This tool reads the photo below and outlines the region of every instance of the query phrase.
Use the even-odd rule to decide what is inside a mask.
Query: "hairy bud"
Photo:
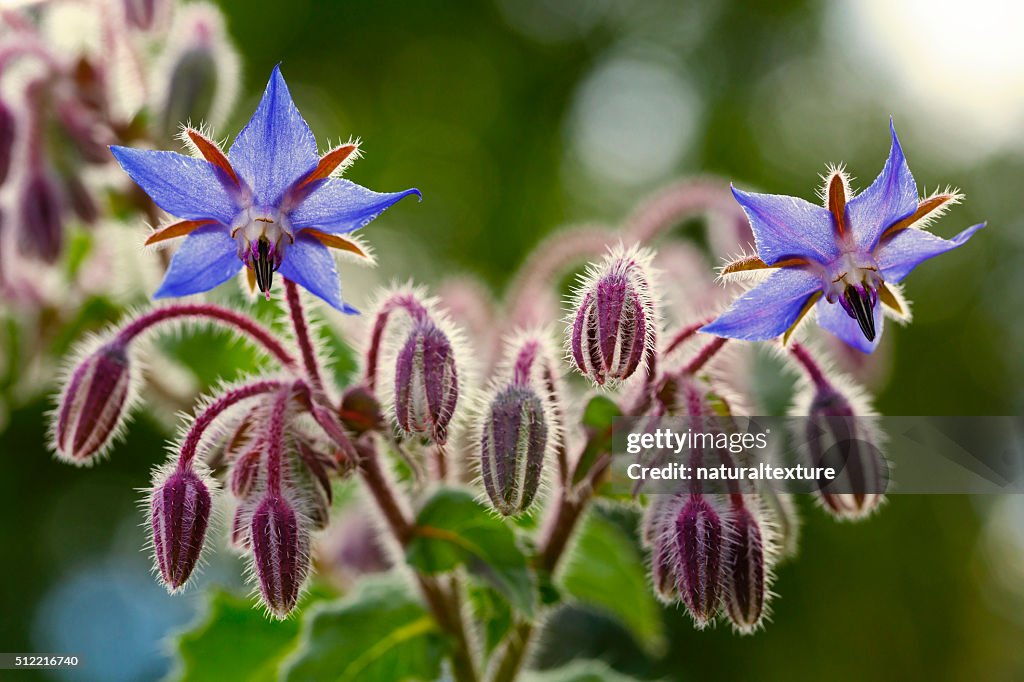
[[[598,385],[615,384],[630,377],[644,361],[647,350],[653,347],[657,325],[656,314],[650,293],[649,255],[646,251],[633,249],[624,251],[620,248],[611,252],[600,266],[591,267],[582,280],[576,294],[575,309],[567,331],[570,354],[578,370]]]
[[[53,444],[58,457],[73,464],[89,464],[111,444],[125,419],[133,383],[131,361],[126,347],[115,340],[103,345],[89,355],[75,367],[61,396],[53,426]]]
[[[280,494],[268,493],[252,513],[250,540],[262,598],[269,611],[279,619],[284,619],[296,605],[302,585],[309,570],[308,533],[294,507]]]
[[[675,520],[675,538],[678,555],[676,568],[674,572],[677,577],[677,589],[698,627],[702,628],[709,624],[718,610],[721,590],[721,571],[723,551],[723,530],[721,517],[704,495],[690,495],[680,509]]]
[[[262,447],[257,446],[238,457],[232,465],[230,475],[230,489],[233,495],[242,500],[249,498],[257,489],[260,478],[262,462]]]
[[[530,507],[540,487],[542,469],[549,438],[549,428],[542,401],[530,387],[513,384],[500,391],[491,402],[481,426],[481,472],[485,489],[495,509],[506,516],[522,513]]]
[[[187,582],[196,565],[202,550],[212,505],[211,496],[207,486],[195,471],[190,467],[183,469],[175,469],[160,483],[155,486],[150,499],[150,522],[156,564],[162,580],[170,591],[177,591]]]
[[[817,387],[811,403],[806,430],[806,447],[812,467],[833,468],[837,476],[831,480],[818,482],[818,494],[825,508],[839,519],[854,520],[866,517],[881,504],[888,481],[888,467],[886,459],[876,444],[879,439],[872,417],[857,409],[853,402],[830,384]]]
[[[651,553],[651,581],[656,596],[662,603],[669,604],[675,603],[680,597],[676,585],[678,578],[675,572],[679,563],[678,550],[674,529],[674,518],[669,510],[671,506],[670,501],[663,496],[656,496],[657,498],[648,509],[643,523],[643,539],[645,546],[649,548]]]
[[[30,176],[22,189],[19,206],[20,216],[20,237],[19,241],[21,249],[24,254],[49,263],[55,262],[60,255],[63,244],[62,202],[59,190],[44,173],[35,173]]]
[[[745,507],[735,508],[729,519],[729,530],[723,559],[724,579],[724,602],[729,619],[740,632],[747,633],[753,632],[761,622],[765,609],[767,572],[765,544],[760,525],[752,513]]]
[[[408,433],[428,433],[437,444],[444,444],[447,439],[447,429],[459,397],[459,382],[453,349],[450,339],[436,324],[426,319],[415,322],[397,357],[395,380],[395,411],[399,428]]]

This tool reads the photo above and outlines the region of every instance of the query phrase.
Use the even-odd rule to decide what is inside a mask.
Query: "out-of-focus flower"
[[[939,192],[921,200],[891,121],[891,153],[880,175],[866,190],[851,198],[848,178],[841,168],[831,170],[824,188],[825,207],[817,206],[795,197],[749,193],[734,189],[733,193],[749,218],[758,254],[737,259],[722,268],[723,277],[774,270],[768,279],[737,299],[729,309],[701,331],[726,337],[757,341],[784,335],[786,341],[806,314],[816,308],[819,324],[846,343],[868,354],[874,350],[882,333],[883,311],[901,322],[909,319],[909,308],[897,286],[919,263],[963,245],[983,224],[974,225],[947,241],[923,229],[963,197],[955,191]]]
[[[567,331],[569,353],[578,370],[598,385],[614,385],[630,377],[645,360],[645,355],[653,348],[657,325],[656,313],[651,295],[650,252],[643,249],[612,249],[600,266],[589,267],[575,294]]]
[[[152,233],[147,244],[188,235],[174,256],[156,297],[183,296],[210,290],[233,276],[243,265],[248,268],[250,286],[255,285],[269,297],[274,272],[305,288],[339,310],[351,313],[356,311],[344,303],[331,247],[365,256],[359,245],[343,236],[365,226],[396,201],[420,191],[412,189],[385,195],[332,176],[359,155],[356,143],[347,143],[318,158],[315,137],[295,106],[279,68],[275,67],[259,106],[226,155],[212,140],[189,128],[184,135],[202,159],[170,152],[142,150],[116,146],[110,148],[125,171],[160,207],[181,220]]]

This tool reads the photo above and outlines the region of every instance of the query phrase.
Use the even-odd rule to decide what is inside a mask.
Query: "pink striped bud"
[[[723,560],[724,578],[724,599],[727,615],[738,631],[745,633],[752,633],[761,622],[765,611],[767,572],[765,545],[760,526],[753,514],[745,507],[734,508],[729,520],[729,527]]]
[[[648,349],[653,348],[657,324],[656,313],[650,293],[649,254],[645,249],[612,250],[600,266],[592,266],[583,278],[576,293],[574,311],[567,331],[570,354],[578,370],[598,385],[614,385],[632,376],[644,360]]]
[[[491,402],[483,421],[480,432],[481,453],[480,468],[485,489],[494,508],[505,516],[516,515],[525,512],[531,505],[540,487],[542,469],[549,438],[548,420],[540,398],[530,386],[512,384],[498,393]]]
[[[651,550],[651,580],[655,595],[664,605],[678,602],[677,577],[675,572],[679,562],[674,530],[674,517],[671,512],[672,501],[663,496],[657,496],[646,512],[642,529],[644,545]]]
[[[280,494],[268,493],[252,513],[250,540],[262,598],[269,611],[279,619],[284,619],[295,606],[309,569],[309,535],[304,523],[291,504]]]
[[[82,465],[91,463],[111,445],[125,421],[133,389],[133,372],[127,348],[115,339],[99,347],[75,367],[60,398],[52,429],[53,446],[58,457],[70,463]]]
[[[48,263],[54,263],[60,255],[63,245],[62,199],[59,190],[45,174],[35,173],[30,176],[22,189],[19,206],[20,215],[19,232],[19,243],[23,253]]]
[[[195,568],[202,550],[212,505],[211,496],[206,484],[192,468],[174,469],[160,482],[155,485],[150,500],[150,524],[156,565],[165,586],[172,592],[184,586]]]
[[[422,319],[415,322],[397,357],[395,380],[395,412],[399,427],[407,433],[428,433],[435,443],[444,444],[447,439],[447,430],[459,397],[458,373],[451,341],[442,329],[428,319]]]
[[[721,590],[723,545],[723,527],[720,515],[703,495],[690,495],[679,510],[675,522],[675,541],[678,554],[675,572],[678,592],[698,627],[703,628],[711,622],[719,608]]]

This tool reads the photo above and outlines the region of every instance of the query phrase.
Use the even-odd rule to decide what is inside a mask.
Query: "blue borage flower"
[[[275,67],[263,96],[251,120],[239,134],[225,156],[217,144],[196,130],[186,128],[183,135],[201,159],[166,151],[153,151],[114,146],[110,149],[121,166],[161,209],[182,220],[154,232],[145,243],[150,244],[185,235],[154,298],[181,296],[208,291],[234,276],[244,264],[251,291],[257,286],[269,298],[274,272],[301,286],[339,310],[352,314],[357,311],[343,302],[335,261],[327,247],[367,256],[357,243],[343,236],[365,226],[389,207],[409,194],[421,195],[415,188],[393,193],[376,193],[350,181],[332,177],[358,156],[357,143],[343,144],[319,158],[315,138],[294,103],[279,68]]]
[[[816,308],[818,324],[848,344],[868,354],[876,348],[882,332],[884,312],[900,321],[909,320],[909,307],[897,285],[921,262],[963,245],[984,223],[972,226],[948,241],[925,231],[926,225],[964,197],[951,189],[919,200],[916,185],[890,120],[892,147],[882,172],[866,190],[851,198],[848,177],[841,168],[831,169],[824,186],[824,208],[795,197],[744,192],[733,188],[733,193],[749,220],[754,236],[757,255],[738,258],[720,269],[722,278],[774,270],[767,279],[740,297],[719,317],[701,330],[724,337],[756,341],[783,336],[784,344],[807,313]]]

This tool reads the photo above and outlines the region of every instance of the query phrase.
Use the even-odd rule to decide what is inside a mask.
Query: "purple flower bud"
[[[155,486],[150,501],[150,516],[153,546],[157,567],[164,583],[172,593],[182,587],[188,580],[197,563],[202,550],[212,505],[210,492],[201,478],[190,468],[173,470],[163,481]]]
[[[745,507],[735,508],[729,519],[729,534],[725,547],[723,562],[725,588],[724,599],[728,617],[739,631],[746,633],[753,632],[761,622],[765,609],[767,571],[764,542],[760,526],[752,513]]]
[[[29,177],[22,190],[19,207],[20,211],[20,246],[23,253],[49,263],[55,262],[61,253],[63,242],[62,201],[58,189],[48,177],[41,173],[35,173]]]
[[[859,396],[850,399],[830,384],[823,384],[817,387],[811,402],[806,430],[807,449],[812,467],[833,468],[837,474],[834,480],[818,482],[818,495],[825,509],[840,520],[856,520],[866,517],[881,504],[888,480],[888,466],[885,457],[876,445],[878,435],[869,410],[856,407]]]
[[[395,380],[395,412],[399,428],[408,433],[428,433],[437,444],[444,444],[447,439],[447,429],[454,412],[459,394],[458,374],[451,342],[446,334],[431,321],[424,319],[415,322],[397,357]]]
[[[344,425],[355,435],[360,435],[368,431],[379,430],[384,427],[384,418],[380,406],[373,392],[363,385],[359,385],[347,389],[343,396],[339,415]]]
[[[132,389],[133,374],[127,349],[115,340],[105,344],[89,355],[75,368],[59,401],[53,425],[53,443],[57,457],[74,464],[89,464],[112,443],[125,419]]]
[[[230,489],[233,495],[242,500],[249,498],[257,489],[260,478],[262,461],[262,446],[257,446],[238,457],[231,467],[230,480]]]
[[[283,620],[295,606],[303,583],[309,570],[308,533],[303,521],[289,502],[279,494],[268,493],[263,499],[252,514],[250,538],[261,595],[266,606],[278,618]]]
[[[650,277],[646,269],[650,258],[646,251],[617,249],[607,256],[601,266],[591,268],[577,292],[576,306],[568,331],[570,353],[579,371],[599,385],[613,385],[630,377],[644,360],[647,349],[653,347],[657,323],[655,310],[650,294]]]
[[[671,506],[661,497],[649,507],[643,527],[643,538],[645,545],[651,549],[651,579],[655,594],[659,600],[666,604],[675,603],[679,598],[676,569],[679,564],[679,552],[674,531],[674,517],[665,511]]]
[[[10,169],[15,139],[16,125],[16,120],[14,115],[10,108],[2,101],[0,101],[0,186],[6,181]]]
[[[723,551],[723,529],[720,515],[703,495],[690,495],[679,510],[675,520],[675,539],[678,553],[677,564],[674,572],[677,578],[677,589],[698,627],[702,628],[709,624],[718,610],[721,590],[721,570]]]
[[[513,384],[500,391],[491,402],[480,431],[481,455],[480,466],[485,489],[495,509],[505,516],[520,514],[529,508],[539,490],[545,453],[548,445],[549,428],[542,401],[532,389],[527,386]]]
[[[251,506],[241,504],[235,510],[230,531],[230,542],[237,550],[247,551],[251,549],[250,535],[251,527]]]

